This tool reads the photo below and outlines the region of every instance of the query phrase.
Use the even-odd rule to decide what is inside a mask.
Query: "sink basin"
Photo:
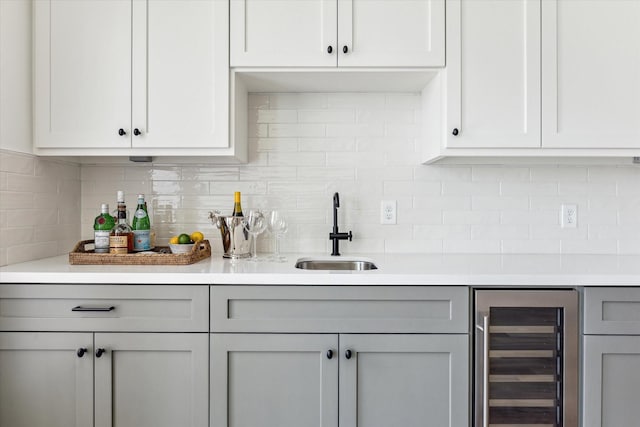
[[[350,271],[371,270],[378,269],[374,262],[370,260],[360,259],[323,259],[301,258],[296,262],[295,267],[299,269],[310,270],[346,270]]]

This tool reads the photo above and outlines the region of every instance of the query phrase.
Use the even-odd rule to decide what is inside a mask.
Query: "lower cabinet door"
[[[211,427],[338,427],[338,336],[334,334],[212,334],[211,353]]]
[[[391,426],[414,427],[469,427],[469,339],[467,335],[357,335],[341,334],[340,339],[340,427],[387,427]]]
[[[95,333],[95,427],[208,427],[208,334],[199,333]]]
[[[584,336],[584,373],[583,384],[584,388],[583,421],[583,427],[637,427],[640,419],[640,407],[639,403],[640,389],[640,336]]]
[[[46,333],[4,332],[0,335],[0,426],[14,427],[21,426],[48,427],[87,427],[93,425],[93,335],[89,333]]]

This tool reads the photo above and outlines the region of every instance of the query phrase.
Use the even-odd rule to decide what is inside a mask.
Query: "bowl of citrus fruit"
[[[172,253],[177,254],[182,254],[191,252],[195,244],[203,240],[204,238],[203,233],[197,231],[190,234],[183,233],[179,235],[173,236],[169,241],[169,246]]]

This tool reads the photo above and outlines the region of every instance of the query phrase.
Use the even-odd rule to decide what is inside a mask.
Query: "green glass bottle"
[[[101,214],[96,217],[94,221],[94,235],[95,253],[109,253],[109,238],[111,229],[116,225],[113,217],[109,212],[109,204],[101,204]]]
[[[134,251],[145,251],[151,249],[151,228],[150,219],[146,207],[146,205],[143,194],[138,194],[138,203],[134,214],[131,228],[132,228],[134,237],[133,248]]]

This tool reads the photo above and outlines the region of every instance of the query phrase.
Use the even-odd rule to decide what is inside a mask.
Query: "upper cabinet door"
[[[340,66],[366,66],[421,67],[444,66],[445,41],[444,37],[445,9],[444,0],[396,0],[392,1],[350,0],[338,0],[338,62]]]
[[[230,0],[230,46],[231,50],[230,59],[231,67],[248,66],[336,66],[337,50],[336,42],[337,32],[337,4],[335,0]]]
[[[96,0],[88,1],[66,0],[34,1],[34,92],[37,99],[34,110],[34,143],[37,148],[57,147],[108,148],[130,148],[131,92],[131,0]]]
[[[228,84],[228,2],[213,0],[133,0],[133,51],[132,132],[132,146],[136,148],[215,148],[228,146]]]
[[[445,139],[447,147],[485,148],[490,147],[540,147],[540,0],[514,1],[492,0],[448,0],[447,5],[447,60],[446,79],[447,93]]]
[[[625,0],[596,0],[584,1],[564,0],[542,1],[543,37],[542,41],[543,59],[542,64],[543,110],[543,146],[549,148],[640,148],[640,2]]]

